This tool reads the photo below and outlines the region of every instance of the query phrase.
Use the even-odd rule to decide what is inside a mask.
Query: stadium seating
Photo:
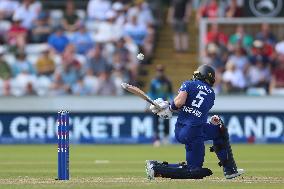
[[[106,60],[109,68],[102,72],[111,72],[111,83],[115,84],[117,96],[123,94],[118,81],[131,82],[136,85],[138,68],[139,62],[135,57],[139,50],[143,51],[143,44],[136,44],[132,37],[137,37],[134,35],[130,36],[124,32],[124,25],[130,22],[127,11],[131,9],[134,13],[139,5],[143,7],[143,11],[151,11],[147,2],[141,1],[133,1],[127,6],[122,4],[116,5],[121,11],[109,4],[108,10],[102,13],[108,15],[113,15],[112,18],[106,16],[107,20],[91,20],[87,14],[86,10],[90,3],[94,2],[95,0],[81,2],[76,0],[72,1],[64,1],[43,0],[41,1],[36,1],[31,4],[27,1],[19,2],[19,9],[23,8],[25,3],[26,6],[36,7],[36,9],[29,9],[35,16],[32,22],[34,26],[31,29],[27,28],[19,28],[14,23],[18,22],[25,23],[28,16],[24,17],[16,16],[17,8],[14,14],[0,20],[0,30],[2,43],[0,46],[3,51],[2,61],[6,62],[11,67],[10,71],[13,78],[5,79],[0,79],[2,83],[10,85],[5,93],[0,93],[3,95],[12,95],[16,96],[29,95],[26,91],[25,86],[28,87],[27,85],[34,90],[33,94],[44,95],[48,95],[49,89],[54,83],[56,74],[60,74],[61,77],[66,77],[62,74],[71,74],[63,72],[62,68],[69,64],[73,66],[80,64],[80,70],[77,70],[78,77],[75,81],[84,76],[87,69],[92,60],[96,46],[102,47],[102,58]],[[36,68],[38,68],[37,62],[42,55],[46,50],[55,63],[56,67],[53,74],[43,78],[37,72]],[[116,24],[116,16],[123,20],[123,25],[119,25],[122,36],[114,40],[106,37],[102,29],[111,22],[112,25]],[[15,69],[21,69],[21,61],[25,64],[31,64],[36,73],[16,73]],[[81,41],[77,41],[78,46],[72,47],[67,44],[75,44],[75,40],[85,40],[83,42],[93,46],[82,53],[77,52],[82,45]],[[72,94],[72,89],[77,83],[67,84],[70,81],[63,79],[64,85],[68,85],[69,89],[64,92],[65,95]],[[57,32],[61,26],[64,31],[62,36],[57,36]],[[24,59],[17,59],[18,53],[24,53]],[[41,34],[42,30],[48,30],[49,37]],[[145,22],[145,28],[148,30],[154,27]],[[85,33],[80,33],[84,25],[87,30]],[[117,63],[113,62],[114,56],[118,56]],[[88,95],[99,94],[98,90]],[[34,39],[38,31],[39,33],[36,39]],[[40,38],[41,42],[34,42]],[[99,78],[100,74],[93,76]],[[115,22],[109,21],[113,18]],[[44,61],[48,61],[45,56]],[[95,85],[91,88],[97,88]],[[140,14],[139,10],[136,14]],[[73,67],[71,69],[79,69]],[[154,45],[152,43],[147,45]],[[19,82],[20,80],[26,82]],[[41,90],[45,87],[47,89]],[[63,40],[65,44],[62,44]]]

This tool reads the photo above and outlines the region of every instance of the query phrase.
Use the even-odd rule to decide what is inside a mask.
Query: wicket
[[[67,111],[59,111],[57,116],[58,136],[58,180],[69,180],[69,112]]]

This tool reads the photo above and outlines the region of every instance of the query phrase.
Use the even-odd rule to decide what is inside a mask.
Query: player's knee
[[[182,144],[187,144],[191,143],[191,139],[189,134],[183,131],[178,132],[176,133],[176,137],[177,141],[181,143]]]

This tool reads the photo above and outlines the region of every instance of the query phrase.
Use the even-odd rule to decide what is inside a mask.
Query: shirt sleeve
[[[187,92],[188,93],[189,93],[191,84],[190,82],[186,81],[187,82],[183,82],[178,92],[183,91]]]

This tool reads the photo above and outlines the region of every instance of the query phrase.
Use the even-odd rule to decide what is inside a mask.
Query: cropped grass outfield
[[[133,189],[142,189],[146,188],[157,189],[171,188],[184,189],[262,189],[284,189],[284,160],[283,145],[233,145],[234,154],[239,166],[245,169],[247,174],[234,180],[225,180],[222,174],[221,168],[217,166],[217,160],[214,154],[210,153],[207,145],[205,167],[212,168],[214,173],[211,177],[201,180],[181,180],[159,179],[152,181],[148,181],[145,176],[144,169],[144,163],[146,159],[150,159],[167,160],[172,162],[176,162],[184,159],[184,150],[182,145],[165,146],[159,148],[155,148],[149,145],[71,145],[70,152],[70,172],[71,180],[67,181],[56,181],[57,171],[57,149],[55,145],[2,145],[0,148],[0,189],[10,189],[19,188],[28,189],[51,188],[55,189],[60,188],[101,188],[108,189],[112,188]]]

